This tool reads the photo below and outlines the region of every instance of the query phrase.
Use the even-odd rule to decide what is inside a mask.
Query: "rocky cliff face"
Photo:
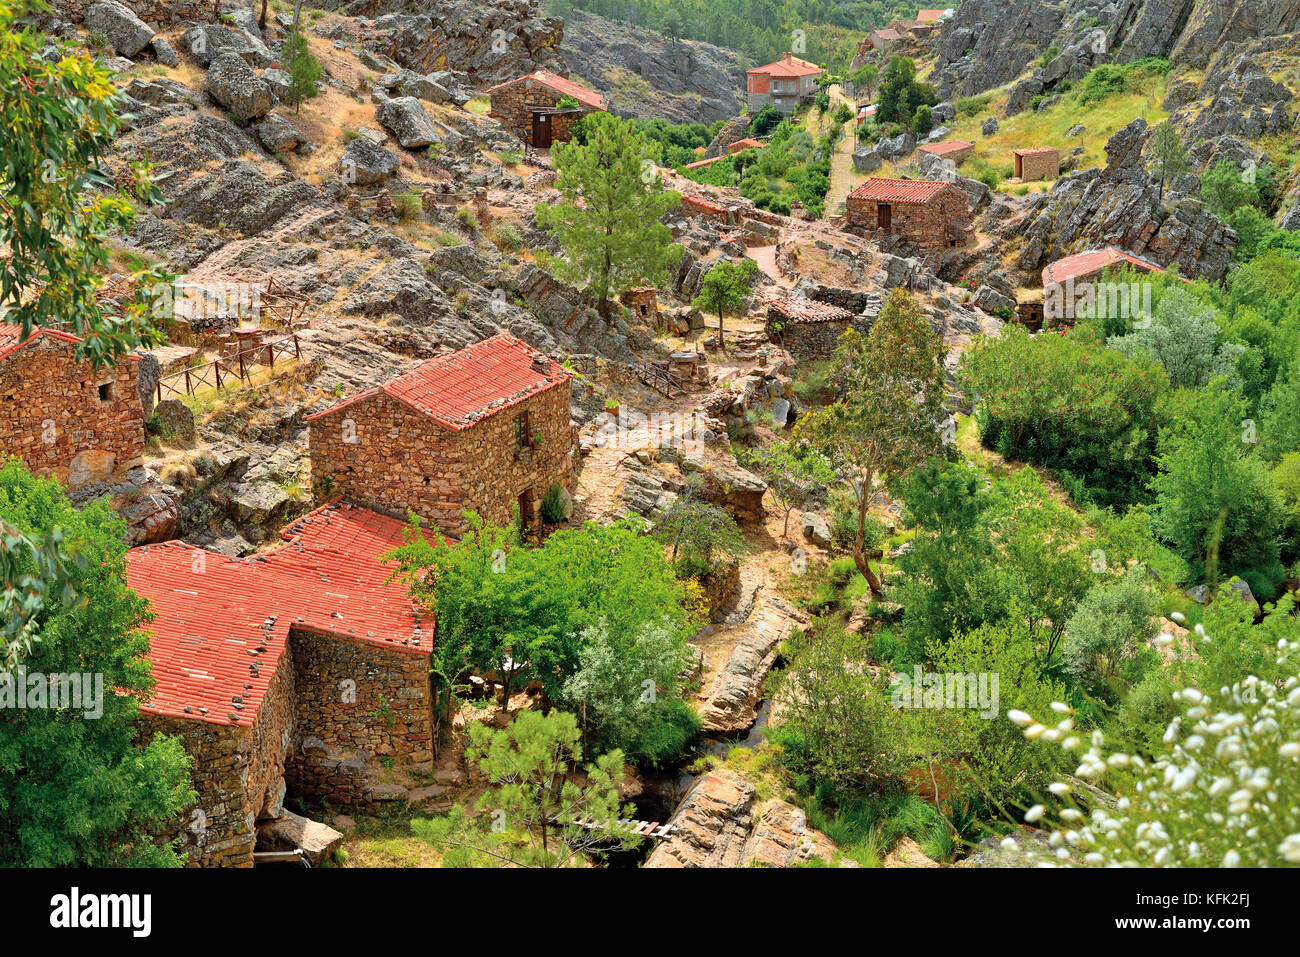
[[[1143,169],[1143,149],[1151,131],[1141,117],[1116,133],[1107,144],[1107,166],[1062,176],[1049,193],[1029,197],[1021,204],[996,203],[985,216],[983,226],[996,236],[994,259],[1013,239],[1020,249],[1015,264],[1030,278],[1048,263],[1082,249],[1113,244],[1164,265],[1177,263],[1183,276],[1219,279],[1230,267],[1238,235],[1205,208],[1189,191],[1196,183],[1174,184],[1161,202],[1158,186]]]
[[[614,111],[620,115],[645,119],[659,117],[675,123],[711,122],[736,116],[744,106],[745,75],[736,52],[697,41],[675,41],[658,34],[574,10],[565,25],[562,49],[568,70],[609,95]]]
[[[1050,89],[1057,80],[1084,75],[1095,58],[1103,55],[1116,62],[1130,62],[1147,56],[1168,57],[1175,65],[1199,69],[1236,44],[1300,29],[1300,0],[1085,0],[1078,2],[1040,2],[1008,5],[998,0],[968,0],[959,7],[937,41],[936,83],[943,98],[977,93],[1012,81],[1046,50],[1055,45],[1068,59],[1049,63],[1032,75],[1041,85],[1027,96]]]

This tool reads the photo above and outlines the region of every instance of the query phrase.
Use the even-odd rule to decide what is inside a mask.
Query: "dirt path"
[[[823,218],[827,218],[835,214],[840,204],[844,202],[855,184],[852,157],[855,141],[854,129],[856,124],[857,107],[855,102],[843,94],[840,86],[836,84],[827,88],[831,101],[831,112],[835,109],[839,103],[846,103],[854,109],[855,117],[846,124],[849,128],[837,144],[835,152],[831,159],[830,188],[827,193]]]

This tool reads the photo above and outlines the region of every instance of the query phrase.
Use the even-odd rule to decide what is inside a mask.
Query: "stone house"
[[[778,298],[770,302],[765,321],[765,332],[769,341],[780,343],[791,356],[799,360],[816,361],[828,358],[834,353],[841,335],[850,325],[853,315],[843,308],[802,297],[795,296]]]
[[[145,441],[143,407],[138,385],[139,355],[128,356],[113,367],[96,370],[88,361],[78,361],[75,354],[79,338],[65,331],[36,327],[24,341],[21,326],[0,324],[0,457],[17,456],[36,475],[51,477],[72,488],[142,464]]]
[[[595,111],[608,110],[608,100],[604,95],[545,70],[538,71],[489,88],[491,104],[489,115],[501,122],[525,142],[538,149],[548,148],[554,143],[565,143],[571,138],[573,125],[583,116]],[[578,102],[576,107],[562,108],[558,105],[567,96]]]
[[[974,153],[974,144],[959,140],[944,140],[934,143],[922,144],[917,147],[918,152],[929,154],[950,162],[955,166],[959,165]]]
[[[956,186],[940,180],[909,180],[869,177],[849,194],[846,201],[845,228],[877,239],[892,237],[916,247],[920,252],[936,257],[946,250],[963,245],[972,232],[966,194]]]
[[[471,509],[491,524],[511,523],[516,505],[525,523],[536,522],[542,497],[553,484],[569,486],[576,457],[576,431],[569,416],[571,372],[506,332],[453,353],[429,360],[402,376],[306,417],[310,430],[313,488],[319,497],[338,495],[400,517],[413,510],[423,521],[458,536],[468,528],[463,513]]]
[[[621,302],[634,312],[638,317],[653,325],[658,318],[657,290],[652,286],[645,286],[627,290],[620,297]]]
[[[259,822],[278,818],[286,792],[327,799],[334,805],[374,810],[382,789],[368,775],[381,773],[376,764],[404,765],[432,760],[434,726],[428,662],[434,623],[418,609],[401,583],[386,581],[392,569],[378,557],[403,542],[404,522],[347,503],[336,501],[301,518],[282,533],[285,542],[276,549],[240,560],[177,542],[137,547],[128,552],[127,574],[130,587],[151,602],[157,618],[148,626],[154,687],[151,698],[140,705],[139,728],[146,737],[159,733],[176,735],[193,758],[192,785],[197,793],[196,806],[163,837],[177,837],[192,866],[251,866]]]
[[[891,27],[871,31],[869,38],[871,49],[878,51],[887,52],[904,39],[900,31]]]
[[[1033,147],[1013,150],[1013,178],[1028,181],[1043,179],[1054,179],[1058,177],[1060,168],[1059,150],[1052,147]]]
[[[1081,283],[1097,279],[1108,268],[1129,266],[1140,272],[1162,273],[1165,269],[1153,261],[1137,256],[1115,247],[1110,247],[1073,254],[1054,261],[1042,270],[1041,275],[1044,288],[1054,285],[1063,285],[1068,282]]]
[[[793,113],[800,103],[811,99],[817,92],[817,80],[825,71],[815,64],[786,53],[781,59],[747,71],[747,99],[748,109],[751,114],[756,113],[769,104],[775,105],[783,114]]]

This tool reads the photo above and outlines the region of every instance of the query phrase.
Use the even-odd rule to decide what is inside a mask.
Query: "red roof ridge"
[[[576,83],[572,80],[546,70],[539,69],[529,74],[510,79],[489,88],[488,93],[507,87],[524,80],[531,79],[560,93],[569,95],[595,109],[606,110],[609,101],[605,95]]]
[[[368,389],[304,417],[304,421],[311,422],[381,394],[401,403],[452,431],[460,431],[494,414],[570,380],[573,374],[507,331],[458,350],[431,358],[382,385]],[[549,371],[541,372],[531,365],[536,358],[546,359]]]
[[[849,194],[849,198],[863,199],[906,204],[913,203],[918,204],[926,202],[950,185],[944,180],[909,180],[880,177],[869,177]]]
[[[83,341],[80,337],[70,332],[45,326],[33,325],[30,334],[26,339],[22,339],[22,325],[14,323],[0,323],[0,360],[5,359],[35,342],[38,338],[49,337],[67,344],[78,344]],[[125,355],[129,360],[139,361],[140,357],[138,352],[132,352]]]

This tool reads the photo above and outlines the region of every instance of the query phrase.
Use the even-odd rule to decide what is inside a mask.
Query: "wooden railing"
[[[231,382],[250,383],[252,371],[259,366],[268,366],[273,372],[277,359],[284,360],[288,358],[301,359],[301,347],[296,333],[282,338],[192,367],[188,367],[160,378],[157,388],[157,400],[192,394],[202,388],[226,389]]]

